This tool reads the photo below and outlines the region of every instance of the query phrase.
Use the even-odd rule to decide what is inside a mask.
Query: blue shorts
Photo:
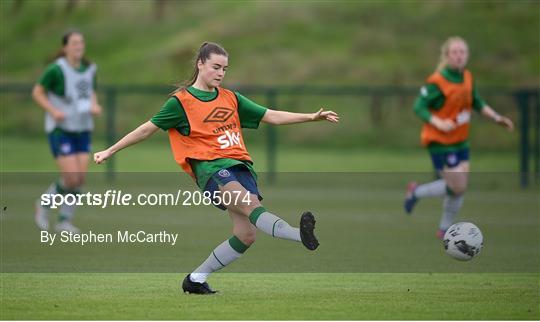
[[[469,148],[463,148],[458,150],[450,152],[430,152],[431,157],[433,165],[438,174],[440,172],[445,168],[443,167],[453,168],[459,165],[461,162],[469,160]]]
[[[89,131],[82,132],[68,132],[58,128],[57,128],[47,135],[52,153],[55,159],[59,156],[64,156],[81,153],[89,153],[91,150],[91,136]]]
[[[219,185],[223,186],[224,185],[230,182],[235,181],[239,183],[248,191],[252,194],[256,195],[260,201],[263,199],[258,190],[257,184],[252,174],[246,166],[242,165],[237,165],[224,169],[220,170],[213,175],[208,181],[204,189],[204,192],[209,191],[213,196],[215,191],[219,191]],[[215,206],[220,209],[224,210],[228,209],[222,204],[218,204],[214,203]],[[242,197],[244,196],[241,196],[240,201]]]

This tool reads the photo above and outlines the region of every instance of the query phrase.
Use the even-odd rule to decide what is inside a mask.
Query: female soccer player
[[[469,167],[469,145],[468,141],[471,111],[473,109],[512,132],[513,124],[510,119],[497,113],[483,101],[477,93],[471,72],[465,69],[468,59],[468,45],[461,37],[449,37],[441,48],[441,55],[439,64],[435,73],[428,77],[426,85],[422,87],[414,106],[415,113],[425,122],[421,132],[421,143],[428,148],[438,179],[418,186],[414,181],[408,184],[404,206],[406,213],[410,214],[419,199],[427,197],[444,197],[443,206],[443,211],[438,230],[436,234],[439,239],[443,238],[445,232],[452,224],[463,203],[463,196],[467,187]]]
[[[258,128],[260,122],[279,125],[325,120],[336,123],[340,120],[336,112],[320,110],[313,114],[293,113],[268,109],[253,102],[238,93],[220,87],[228,67],[228,54],[222,47],[213,43],[204,43],[199,49],[195,61],[194,72],[190,80],[186,82],[186,86],[176,91],[155,116],[124,137],[111,147],[94,155],[95,162],[99,164],[120,150],[148,138],[159,129],[168,131],[171,147],[176,161],[196,182],[203,191],[213,193],[248,195],[249,200],[244,202],[216,205],[222,209],[227,209],[233,225],[233,236],[216,247],[205,261],[190,274],[186,276],[182,284],[184,292],[199,294],[215,294],[206,281],[209,274],[226,266],[241,256],[255,241],[257,228],[274,237],[300,242],[310,250],[315,250],[319,244],[314,234],[315,220],[311,212],[303,212],[300,221],[300,228],[295,228],[262,206],[251,158],[244,144],[242,128]]]
[[[60,179],[49,186],[45,194],[77,194],[84,182],[89,161],[90,143],[90,136],[93,129],[93,116],[101,114],[101,108],[97,101],[95,90],[96,82],[96,65],[88,61],[85,57],[85,44],[83,36],[79,31],[71,30],[64,34],[62,38],[62,47],[56,57],[55,61],[48,66],[33,89],[32,96],[38,105],[46,111],[45,128],[47,133],[51,150],[61,174]],[[72,224],[75,206],[63,204],[60,208],[59,220],[56,226],[56,231],[64,231],[76,232],[80,230]],[[48,208],[40,204],[40,199],[36,205],[35,223],[42,230],[49,230]]]

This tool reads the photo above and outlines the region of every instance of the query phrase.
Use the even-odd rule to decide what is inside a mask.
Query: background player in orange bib
[[[255,242],[257,228],[274,237],[300,242],[310,250],[315,250],[319,244],[314,234],[315,222],[314,216],[309,212],[304,212],[300,219],[300,228],[295,228],[262,206],[251,158],[244,144],[242,128],[258,128],[260,122],[278,125],[324,120],[335,123],[339,121],[338,115],[334,112],[321,109],[316,113],[306,114],[272,110],[261,106],[251,101],[240,94],[220,87],[228,67],[228,54],[222,47],[213,43],[204,43],[199,49],[195,62],[194,72],[190,80],[172,95],[156,115],[107,149],[94,154],[94,161],[99,164],[120,150],[148,138],[159,129],[168,131],[171,147],[176,161],[196,182],[200,188],[213,194],[218,191],[248,195],[250,201],[216,206],[228,211],[233,224],[233,236],[216,247],[207,259],[190,274],[186,276],[182,284],[184,292],[200,294],[215,294],[206,281],[209,274],[224,267],[238,258]]]
[[[428,77],[427,84],[423,86],[414,106],[415,113],[425,122],[421,132],[421,142],[429,151],[438,179],[432,182],[419,185],[414,182],[409,183],[404,206],[406,213],[410,214],[419,199],[427,197],[444,197],[443,206],[443,212],[437,233],[437,237],[441,239],[446,231],[452,224],[463,203],[463,196],[467,187],[469,167],[469,145],[468,141],[471,111],[473,109],[512,132],[513,124],[509,118],[499,115],[481,99],[476,90],[471,72],[465,69],[468,59],[468,45],[461,37],[449,37],[441,48],[441,56],[439,64],[435,73]]]

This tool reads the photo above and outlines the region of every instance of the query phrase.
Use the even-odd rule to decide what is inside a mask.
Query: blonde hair
[[[440,56],[436,71],[440,71],[446,66],[448,62],[447,59],[449,50],[451,43],[452,43],[457,41],[462,42],[468,47],[467,43],[462,37],[458,36],[452,36],[446,39],[446,40],[441,47],[440,52]]]

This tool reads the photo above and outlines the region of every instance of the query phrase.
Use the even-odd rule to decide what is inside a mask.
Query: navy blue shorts
[[[464,148],[455,151],[449,152],[432,152],[430,153],[432,161],[434,167],[437,172],[441,172],[444,168],[444,167],[453,168],[459,165],[463,161],[469,161],[469,148]]]
[[[224,169],[220,170],[213,175],[208,181],[204,189],[204,192],[209,191],[213,196],[215,191],[219,191],[219,185],[223,186],[224,185],[230,182],[235,181],[239,183],[248,191],[252,194],[256,195],[260,201],[263,199],[258,190],[257,184],[252,174],[246,166],[242,165],[237,165]],[[219,204],[213,203],[218,208],[226,211],[226,207],[222,204]],[[241,196],[240,201],[242,197],[244,196]]]
[[[58,128],[48,134],[48,138],[51,151],[55,159],[59,156],[64,156],[81,153],[89,153],[91,150],[91,137],[90,132],[68,132]]]

